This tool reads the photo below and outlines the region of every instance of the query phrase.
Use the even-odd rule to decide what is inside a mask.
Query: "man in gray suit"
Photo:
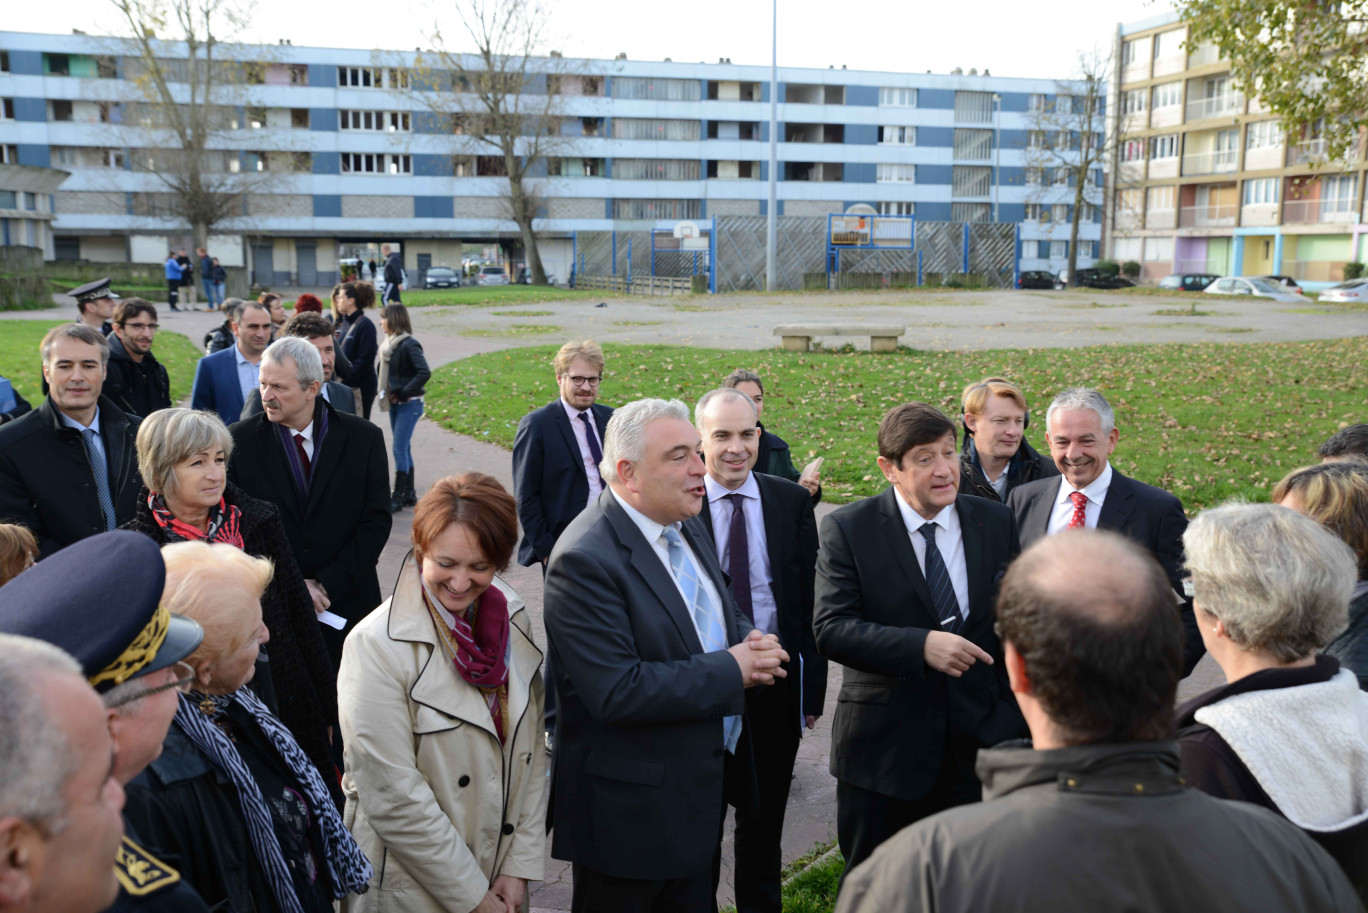
[[[789,657],[774,636],[755,631],[738,609],[698,516],[706,489],[699,437],[682,402],[647,399],[617,409],[607,427],[600,470],[608,488],[561,534],[549,559],[545,587],[545,619],[560,705],[552,775],[553,857],[573,862],[575,913],[714,912],[711,868],[717,855],[724,811],[724,785],[753,787],[749,737],[743,726],[746,688],[772,683]]]
[[[355,401],[351,388],[333,380],[336,356],[335,343],[332,325],[318,314],[304,312],[292,316],[280,329],[279,337],[293,336],[306,339],[318,349],[323,363],[325,381],[318,394],[337,411],[347,414],[356,414]],[[248,396],[239,419],[246,419],[263,411],[259,387]]]

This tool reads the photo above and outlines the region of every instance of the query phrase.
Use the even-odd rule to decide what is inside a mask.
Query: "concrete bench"
[[[775,328],[774,335],[782,337],[782,348],[787,351],[809,352],[812,337],[870,337],[870,352],[893,352],[897,350],[898,337],[906,332],[906,326],[884,325],[784,325]]]

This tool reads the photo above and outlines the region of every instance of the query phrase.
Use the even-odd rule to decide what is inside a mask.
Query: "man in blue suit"
[[[262,354],[271,341],[272,325],[269,309],[256,302],[246,302],[235,308],[229,320],[237,344],[206,356],[199,361],[193,386],[191,408],[215,411],[226,425],[238,421],[247,398],[257,388]]]
[[[612,408],[596,404],[605,362],[602,348],[591,340],[564,344],[553,361],[560,396],[550,404],[521,418],[513,446],[513,476],[519,519],[524,531],[517,558],[524,567],[539,563],[544,569],[560,534],[605,488],[599,468],[604,436]],[[556,702],[548,657],[545,710],[546,744],[550,750],[556,715]]]

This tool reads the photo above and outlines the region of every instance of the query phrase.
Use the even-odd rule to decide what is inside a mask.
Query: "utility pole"
[[[778,280],[777,271],[777,96],[778,89],[777,72],[777,0],[772,1],[772,56],[770,98],[768,199],[766,244],[766,291],[773,291],[777,289]]]

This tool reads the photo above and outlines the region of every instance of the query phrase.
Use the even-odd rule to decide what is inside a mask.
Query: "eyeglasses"
[[[122,325],[124,329],[139,331],[142,330],[150,330],[156,332],[159,328],[159,324],[153,323],[126,323]]]
[[[586,385],[593,387],[598,387],[601,381],[601,376],[588,377],[584,376],[566,376],[573,386],[578,387]]]
[[[193,668],[184,662],[177,662],[173,668],[177,674],[177,678],[162,685],[139,691],[132,691],[113,702],[106,702],[106,709],[114,709],[163,692],[174,689],[183,694],[189,693],[196,676]]]

